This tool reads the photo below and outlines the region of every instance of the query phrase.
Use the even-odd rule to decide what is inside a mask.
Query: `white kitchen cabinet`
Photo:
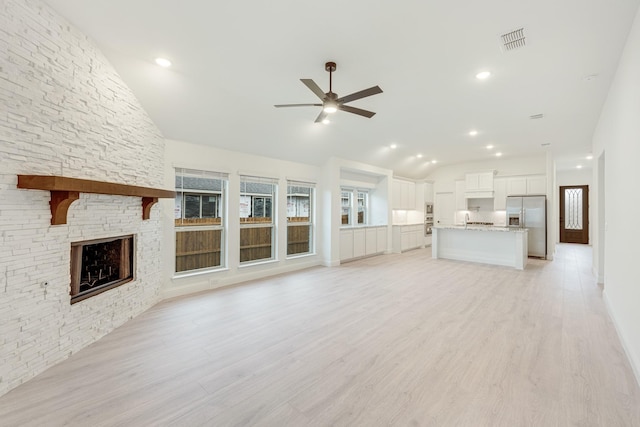
[[[392,182],[392,209],[401,209],[402,203],[402,186],[403,182],[395,179]]]
[[[387,241],[387,226],[370,226],[366,227],[344,228],[340,230],[340,260],[343,261],[382,253],[386,251]]]
[[[546,177],[543,175],[531,175],[533,176],[511,177],[507,177],[507,196],[537,195],[546,195]]]
[[[434,188],[433,183],[429,182],[426,182],[424,186],[424,199],[425,203],[433,203],[434,201]]]
[[[373,254],[377,252],[377,228],[366,228],[365,251],[365,255],[369,255]]]
[[[353,254],[354,258],[363,257],[366,253],[366,229],[362,228],[356,228],[353,232]]]
[[[466,186],[465,180],[456,180],[455,183],[455,210],[467,210],[467,203],[465,193]]]
[[[507,178],[495,178],[494,181],[494,210],[506,210],[507,183]]]
[[[494,187],[494,171],[489,171],[487,172],[466,173],[465,178],[465,192],[487,192],[493,191]]]
[[[526,177],[508,177],[507,180],[507,196],[518,195],[527,195],[527,182]]]
[[[546,176],[532,176],[527,178],[527,195],[546,195]]]
[[[353,229],[342,229],[340,232],[340,261],[349,259],[354,258],[353,251]]]
[[[414,182],[402,180],[394,179],[392,187],[393,191],[392,200],[392,208],[399,210],[416,210],[416,186]]]
[[[387,249],[387,228],[386,226],[384,227],[377,227],[376,230],[376,252],[378,253],[382,253],[386,251]]]
[[[393,252],[398,253],[417,248],[422,247],[424,244],[423,232],[424,228],[423,224],[414,224],[410,225],[393,225],[392,240]]]

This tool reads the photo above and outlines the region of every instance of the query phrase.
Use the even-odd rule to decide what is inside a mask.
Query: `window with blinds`
[[[315,184],[296,181],[287,181],[287,255],[290,256],[313,253],[314,244],[314,200]]]
[[[175,186],[176,192],[174,215],[174,220],[176,228],[176,248],[175,269],[176,273],[198,270],[218,268],[224,266],[225,258],[223,250],[225,246],[224,241],[226,235],[224,215],[225,209],[228,175],[221,173],[180,168],[176,168]]]
[[[240,222],[240,263],[247,263],[275,258],[275,226],[276,194],[278,183],[276,179],[242,175],[240,179],[240,204],[239,208]]]

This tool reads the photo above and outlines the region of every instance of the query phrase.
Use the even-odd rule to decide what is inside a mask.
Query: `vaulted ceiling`
[[[640,0],[435,1],[330,0],[315,2],[300,0],[244,1],[164,0],[49,0],[46,2],[96,42],[167,138],[319,165],[333,155],[394,170],[395,175],[419,179],[440,165],[488,159],[501,151],[503,159],[551,152],[561,167],[583,161],[590,150],[591,138],[625,41]],[[349,105],[378,113],[370,119],[342,112],[332,115],[330,125],[314,123],[321,107],[275,109],[273,104],[316,103],[320,100],[298,79],[310,78],[328,92],[329,74],[323,69],[326,61],[336,61],[337,69],[333,76],[333,90],[341,96],[379,84],[384,93],[355,101]],[[501,35],[523,27],[525,46],[508,52],[503,49]],[[165,69],[154,64],[155,57],[169,58],[174,65]],[[486,70],[492,72],[489,79],[477,80],[476,73]]]

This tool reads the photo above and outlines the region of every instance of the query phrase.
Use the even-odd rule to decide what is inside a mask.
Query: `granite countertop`
[[[504,226],[494,226],[474,225],[470,225],[466,226],[462,225],[436,225],[432,228],[441,229],[446,229],[467,230],[480,231],[503,232],[509,232],[522,233],[528,231],[527,229],[519,228],[512,228]]]

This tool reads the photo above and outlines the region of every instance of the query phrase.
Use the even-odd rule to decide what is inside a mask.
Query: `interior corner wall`
[[[640,199],[634,193],[634,188],[640,180],[640,169],[637,164],[640,156],[640,41],[640,9],[630,32],[593,137],[593,153],[595,158],[599,158],[606,152],[604,159],[604,189],[597,187],[597,193],[604,192],[606,224],[604,232],[604,256],[606,267],[604,274],[604,295],[611,316],[637,377],[640,383],[640,311],[637,306],[640,301],[640,285],[637,266],[637,243],[640,239],[640,228],[635,226],[632,219],[640,209]],[[596,227],[603,227],[600,221],[596,221]],[[598,254],[599,247],[593,250]]]
[[[68,210],[68,224],[52,226],[48,191],[17,189],[17,174],[58,175],[158,188],[163,183],[164,139],[131,92],[92,41],[39,0],[2,0],[0,6],[0,173],[0,396],[15,387],[98,339],[159,301],[161,274],[161,237],[158,207],[151,209],[151,220],[142,221],[141,199],[137,197],[81,194]],[[72,305],[70,301],[70,244],[74,241],[111,237],[126,234],[136,235],[137,257],[134,281]]]

